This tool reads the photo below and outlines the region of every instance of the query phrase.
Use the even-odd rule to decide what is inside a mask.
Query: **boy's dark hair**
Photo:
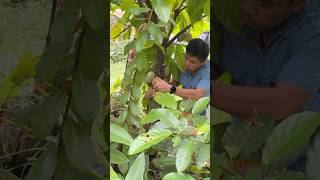
[[[196,38],[189,41],[187,46],[186,49],[186,53],[192,56],[198,57],[200,60],[201,61],[205,61],[209,54],[209,46],[206,42],[199,38]]]

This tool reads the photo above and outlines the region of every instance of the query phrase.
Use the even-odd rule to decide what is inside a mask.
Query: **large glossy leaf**
[[[210,99],[209,97],[203,97],[199,99],[198,99],[193,106],[192,110],[192,114],[198,114],[205,111],[206,108],[209,103]]]
[[[121,152],[115,148],[113,147],[111,147],[110,154],[110,162],[114,164],[119,164],[124,163],[129,161],[129,159]]]
[[[210,110],[214,112],[210,113],[213,115],[213,125],[215,125],[227,122],[231,122],[231,115],[227,113],[215,108],[215,107],[210,108]]]
[[[125,178],[125,180],[140,180],[144,179],[145,163],[145,157],[144,153],[141,153],[136,159],[132,165],[131,166],[128,173]]]
[[[131,146],[129,145],[132,143],[133,139],[127,131],[128,130],[126,130],[120,126],[116,125],[117,124],[110,123],[110,140],[111,142],[115,142],[127,145]]]
[[[184,48],[182,45],[177,45],[176,48],[175,57],[176,63],[180,71],[185,71],[185,66],[184,57],[185,53]]]
[[[88,1],[86,0],[80,0],[82,12],[86,20],[91,27],[96,30],[101,29],[106,21],[106,17],[107,1],[103,0],[92,0]]]
[[[16,120],[15,120],[18,125],[25,125],[26,123],[31,121],[31,124],[34,135],[40,138],[44,138],[52,134],[52,128],[53,130],[55,124],[59,118],[65,106],[66,97],[63,91],[59,90],[59,91],[55,92],[51,95],[44,101],[38,104],[35,104],[28,107],[22,110],[17,116]]]
[[[230,124],[225,133],[222,140],[224,147],[230,157],[233,158],[237,156],[239,154],[246,143],[251,133],[249,126],[246,123],[242,122],[234,122]]]
[[[136,56],[135,60],[134,60],[136,64],[137,69],[138,71],[142,71],[146,72],[147,71],[149,67],[149,63],[147,61],[143,52],[139,52],[141,53],[137,53]]]
[[[61,10],[57,11],[57,13],[54,19],[50,32],[52,43],[63,43],[67,41],[71,38],[73,37],[74,27],[79,17],[79,2],[75,0],[65,0],[64,3],[63,7]]]
[[[187,169],[190,164],[192,159],[192,155],[194,151],[195,151],[198,146],[197,144],[190,140],[186,140],[186,142],[180,146],[177,152],[176,157],[176,167],[178,172],[180,173]]]
[[[159,129],[155,130],[150,130],[149,132],[141,134],[136,138],[134,140],[131,144],[129,149],[128,154],[131,155],[141,152],[161,142],[170,136],[172,132],[170,130],[164,129]]]
[[[57,170],[54,177],[55,177],[54,180],[103,180],[103,177],[100,176],[96,173],[92,172],[91,168],[86,170],[83,170],[81,171],[75,168],[75,167],[70,161],[65,151],[65,147],[63,146],[61,146],[59,150],[59,153]],[[80,152],[81,151],[80,149],[82,148],[79,148]],[[81,158],[80,161],[82,160]]]
[[[204,10],[204,6],[205,0],[187,0],[187,11],[189,15],[190,19],[190,20],[192,24],[200,20]]]
[[[166,23],[168,22],[170,16],[169,1],[170,0],[151,0],[152,7],[154,8],[155,12],[160,20]]]
[[[308,150],[307,156],[308,158],[306,165],[306,171],[308,175],[314,179],[319,179],[320,177],[320,173],[319,169],[320,165],[320,132],[318,131],[313,140],[313,141],[310,146]]]
[[[241,150],[240,154],[239,155],[240,157],[245,158],[255,151],[259,149],[266,141],[271,133],[274,127],[274,123],[272,119],[268,117],[265,117],[261,116],[256,118],[259,123],[263,123],[263,126],[258,128],[251,128],[251,132],[249,137],[247,137],[247,141],[246,143]]]
[[[159,92],[153,97],[156,102],[161,105],[165,107],[167,107],[171,109],[177,109],[177,103],[173,95],[172,95],[168,93],[165,93]]]
[[[150,8],[146,7],[138,7],[136,8],[131,8],[127,11],[131,14],[134,15],[138,15],[142,13],[144,13],[150,11]]]
[[[74,121],[74,120],[70,118],[65,121],[64,123],[63,132],[63,141],[67,155],[70,160],[71,164],[79,170],[82,171],[86,170],[90,170],[98,161],[98,156],[94,147],[94,145],[90,135],[90,131],[84,126],[82,126]]]
[[[172,112],[167,109],[163,108],[160,108],[156,109],[151,109],[151,110],[146,116],[142,118],[141,123],[143,124],[152,123],[158,120],[162,121],[165,124],[170,127],[178,128],[177,127],[178,123],[178,119],[176,117]]]
[[[196,156],[196,165],[201,168],[206,167],[210,167],[210,144],[203,144],[205,145],[201,146],[199,150],[197,151]]]
[[[150,22],[148,26],[148,29],[153,39],[159,43],[160,44],[162,44],[163,38],[163,33],[160,28],[161,27],[158,27],[155,23],[151,22]]]
[[[50,144],[47,148],[39,157],[34,165],[33,165],[25,180],[38,180],[51,179],[54,174],[57,164],[57,160],[58,156],[57,151],[57,146],[53,144]]]
[[[80,69],[73,80],[72,87],[72,95],[71,108],[72,110],[77,116],[80,121],[87,124],[91,124],[96,118],[100,107],[100,100],[98,87],[96,82],[92,80],[89,79]]]
[[[319,113],[313,112],[304,112],[293,115],[289,117],[285,120],[280,123],[274,130],[267,141],[265,147],[263,151],[263,162],[265,165],[269,165],[274,162],[279,160],[294,151],[302,145],[308,142],[310,137],[318,127],[320,123],[320,118]]]
[[[9,171],[8,171],[4,169],[0,169],[0,179],[3,180],[20,180],[19,178]]]
[[[134,42],[135,42],[135,48],[137,53],[141,52],[143,50],[147,40],[148,34],[147,32],[142,32],[142,34],[141,32],[137,38]]]
[[[180,173],[172,172],[170,173],[169,173],[163,177],[163,180],[193,180],[195,179],[191,176],[186,174]]]
[[[62,66],[65,59],[66,55],[69,50],[72,41],[70,39],[68,42],[62,43],[57,43],[53,44],[43,53],[39,62],[36,67],[36,74],[39,79],[48,81],[52,81],[58,71]]]
[[[106,31],[104,30],[96,31],[87,26],[85,30],[85,32],[81,49],[80,58],[80,65],[83,71],[89,79],[96,81],[99,79],[102,74],[104,68],[106,68],[106,60],[108,57],[107,53],[105,53],[105,49],[107,49],[107,40],[106,42],[105,37]]]

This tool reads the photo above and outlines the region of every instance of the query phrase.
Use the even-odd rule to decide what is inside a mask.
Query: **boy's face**
[[[291,3],[290,0],[240,0],[240,10],[241,16],[244,21],[246,25],[258,31],[265,32],[273,32],[277,27],[288,19],[290,15],[301,11],[305,4],[305,0],[295,0]]]

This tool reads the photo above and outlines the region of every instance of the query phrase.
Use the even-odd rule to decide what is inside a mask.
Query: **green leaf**
[[[26,180],[38,180],[51,179],[54,174],[57,164],[57,157],[58,159],[57,152],[57,146],[53,144],[50,144],[47,148],[39,157],[34,165],[33,165],[28,174],[26,177]]]
[[[127,55],[131,49],[133,49],[135,46],[135,41],[131,41],[125,46],[124,51],[124,55]]]
[[[141,97],[141,90],[140,86],[134,86],[132,89],[132,95],[135,100],[139,100]]]
[[[151,110],[146,116],[142,118],[141,123],[144,124],[152,123],[158,120],[162,121],[162,122],[170,127],[178,128],[177,127],[178,123],[178,119],[176,117],[172,112],[167,109],[163,108],[159,108],[155,109],[151,109]]]
[[[172,140],[173,144],[173,147],[175,147],[181,142],[182,138],[179,136],[175,136]]]
[[[116,125],[117,124],[110,123],[110,140],[111,142],[115,142],[127,145],[131,146],[129,145],[132,143],[133,139],[127,131],[128,130],[126,130],[120,126]]]
[[[129,107],[130,111],[133,115],[138,116],[138,117],[142,115],[142,113],[139,103],[139,101],[133,101],[133,100],[129,102]]]
[[[159,43],[160,44],[162,44],[163,39],[164,37],[163,38],[163,33],[160,28],[161,27],[158,27],[155,23],[151,22],[150,22],[148,26],[148,29],[153,39]]]
[[[113,169],[111,165],[110,166],[110,180],[121,180]]]
[[[39,79],[47,81],[52,81],[54,78],[59,69],[62,67],[63,63],[71,45],[71,40],[67,41],[69,42],[63,43],[59,43],[53,44],[43,53],[39,62],[36,67],[36,74]]]
[[[17,116],[16,120],[15,120],[18,125],[25,125],[26,123],[31,121],[31,125],[33,132],[35,136],[40,138],[44,138],[52,134],[52,129],[54,128],[55,124],[58,120],[64,108],[66,101],[66,97],[63,92],[64,91],[60,90],[56,92],[55,92],[49,96],[46,100],[41,103],[32,105],[22,110]]]
[[[285,120],[280,123],[274,130],[267,141],[265,147],[263,151],[263,155],[262,159],[264,164],[268,165],[283,158],[290,153],[296,150],[300,146],[308,142],[310,137],[318,127],[320,123],[320,118],[319,113],[313,112],[304,112],[293,115],[289,117]]]
[[[99,110],[100,108],[100,102],[99,91],[97,83],[94,81],[89,79],[80,69],[76,74],[75,79],[73,79],[72,86],[72,93],[71,108],[72,110],[77,116],[80,121],[87,124],[91,124],[96,118]]]
[[[271,178],[266,178],[266,180],[311,180],[311,179],[301,172],[293,171],[286,170],[288,171],[284,171],[275,173],[276,174],[270,177]]]
[[[155,101],[159,104],[165,107],[167,107],[171,109],[177,109],[177,103],[173,95],[172,95],[168,93],[157,92],[153,98],[154,98],[154,102]]]
[[[80,0],[81,6],[82,11],[83,15],[88,23],[92,28],[96,30],[101,29],[106,21],[106,14],[107,1],[103,0],[89,0],[91,1],[84,0]]]
[[[210,99],[209,97],[203,97],[199,99],[198,99],[193,106],[192,110],[192,114],[200,114],[200,113],[205,111],[206,108],[209,103]]]
[[[251,130],[247,124],[241,121],[237,122],[232,122],[225,133],[224,133],[222,141],[224,145],[224,147],[230,158],[233,158],[237,156],[241,151],[241,150],[247,142],[249,135],[250,137],[251,131]]]
[[[191,140],[187,140],[185,143],[180,146],[177,152],[176,157],[176,166],[178,173],[180,173],[187,169],[190,163],[191,163],[192,157],[193,152],[194,152],[198,145],[192,141]]]
[[[193,106],[195,102],[195,100],[191,99],[184,99],[180,102],[179,107],[179,109],[182,111],[186,112],[190,112],[191,111]]]
[[[212,113],[214,118],[213,119],[213,125],[221,124],[227,122],[231,122],[231,115],[225,112],[215,108],[216,107],[213,107],[209,109],[213,111]]]
[[[135,44],[136,52],[138,53],[142,51],[143,50],[147,40],[148,34],[147,32],[143,32],[140,34],[139,35],[135,41],[134,40]]]
[[[5,180],[20,180],[19,178],[9,171],[4,169],[1,169],[0,167],[0,179]]]
[[[184,47],[181,45],[177,45],[176,48],[175,57],[176,63],[180,71],[185,71],[185,63],[184,58],[185,54]]]
[[[65,147],[66,153],[72,165],[76,168],[81,171],[90,170],[98,161],[98,156],[94,147],[94,145],[90,135],[90,129],[89,131],[87,127],[82,126],[75,122],[74,121],[73,119],[69,118],[63,123],[65,123],[63,127],[63,142]]]
[[[95,173],[91,170],[92,166],[90,169],[84,170],[81,171],[75,168],[76,166],[73,165],[70,161],[67,154],[66,155],[65,148],[67,148],[68,147],[61,146],[59,150],[58,164],[57,169],[54,180],[103,180],[103,178]],[[81,148],[87,148],[86,146],[84,147],[79,148],[81,152]],[[86,158],[87,155],[88,154],[84,154]],[[80,161],[84,158],[82,158],[78,160]],[[90,152],[89,156],[91,154]]]
[[[120,113],[119,117],[118,117],[116,122],[118,123],[116,124],[120,124],[120,125],[125,122],[126,118],[127,120],[128,113],[128,109],[127,108],[125,109]]]
[[[110,162],[114,164],[119,164],[124,163],[129,161],[129,159],[121,152],[115,148],[113,147],[109,148],[111,149],[110,152]]]
[[[306,165],[306,171],[309,177],[312,177],[312,179],[319,179],[320,177],[320,173],[319,169],[320,165],[320,135],[319,131],[318,131],[309,147],[307,155],[308,159]]]
[[[148,71],[149,65],[149,63],[147,61],[143,52],[139,52],[141,53],[137,53],[136,56],[135,60],[134,61],[136,64],[138,71],[144,71],[144,72]]]
[[[81,49],[80,56],[80,65],[83,71],[89,79],[96,81],[98,81],[98,80],[102,74],[103,71],[106,66],[106,60],[109,56],[105,53],[105,49],[107,49],[107,41],[105,41],[106,30],[96,31],[87,26],[85,30],[85,32]]]
[[[205,0],[187,0],[187,11],[189,15],[191,23],[193,24],[198,21],[200,20],[204,10],[204,6],[203,6],[205,2]]]
[[[61,10],[58,10],[53,22],[52,26],[50,30],[51,40],[52,38],[52,43],[63,43],[67,41],[72,38],[73,38],[74,28],[79,17],[79,14],[78,1],[74,0],[66,0]]]
[[[161,142],[170,136],[172,132],[170,130],[164,129],[159,129],[157,130],[150,130],[149,132],[141,134],[132,142],[129,149],[128,154],[131,155],[141,152],[151,147],[152,146],[157,144]]]
[[[151,0],[152,7],[154,8],[155,12],[160,20],[166,23],[167,23],[170,17],[169,0]]]
[[[163,178],[163,180],[193,180],[195,179],[191,176],[186,174],[180,173],[173,172],[166,174]]]
[[[199,150],[197,151],[196,156],[196,165],[201,168],[206,167],[210,167],[210,144],[203,144],[205,145],[201,146]]]
[[[258,128],[251,128],[251,131],[250,136],[247,137],[247,141],[246,143],[241,150],[239,156],[243,158],[247,158],[250,154],[258,150],[266,141],[270,135],[274,127],[274,122],[271,118],[262,116],[259,116],[255,118],[259,123],[263,123],[263,126]]]
[[[121,94],[115,97],[115,98],[119,103],[120,101],[120,105],[124,105],[127,104],[127,103],[130,99],[131,95],[131,91],[128,91],[124,92]]]
[[[150,8],[146,7],[138,7],[136,8],[131,8],[127,11],[131,14],[134,15],[138,15],[142,13],[145,13],[150,11]]]
[[[136,159],[134,162],[131,166],[128,173],[125,178],[125,180],[142,180],[144,179],[145,163],[145,157],[144,153],[141,153]]]
[[[121,32],[123,28],[123,24],[122,22],[118,22],[114,24],[110,29],[110,35],[111,39],[115,39]]]

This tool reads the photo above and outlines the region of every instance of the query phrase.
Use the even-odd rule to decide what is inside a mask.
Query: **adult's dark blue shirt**
[[[285,82],[303,90],[312,95],[312,99],[306,103],[301,111],[311,110],[320,112],[320,0],[312,0],[302,12],[291,17],[281,26],[279,31],[267,45],[262,49],[257,46],[259,37],[259,33],[245,26],[245,36],[239,36],[224,29],[224,39],[222,49],[222,64],[226,71],[230,73],[233,79],[233,84],[239,85],[267,87],[273,86],[278,82]]]

